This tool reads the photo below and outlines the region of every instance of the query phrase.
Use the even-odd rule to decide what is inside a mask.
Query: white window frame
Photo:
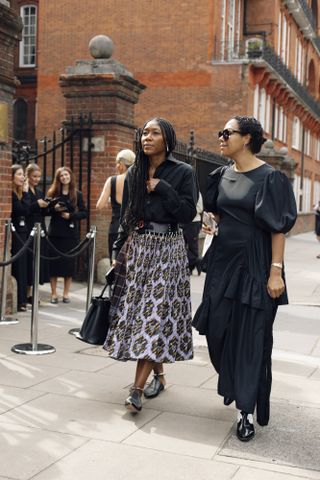
[[[311,211],[312,210],[311,199],[311,179],[307,177],[304,178],[303,193],[303,212],[307,213]]]
[[[19,46],[19,66],[25,68],[36,67],[36,55],[37,33],[37,14],[38,12],[37,5],[32,4],[23,5],[20,9],[20,15],[24,24],[26,16],[26,10],[31,8],[35,9],[34,19],[35,19],[34,25],[28,24],[30,25],[24,25],[22,33],[22,39]],[[34,59],[35,59],[34,63],[26,63],[25,58],[26,54],[25,51],[27,47],[34,48]],[[34,34],[26,35],[25,31],[27,27],[31,28],[29,27],[34,26]],[[33,39],[33,43],[26,45],[26,39]],[[32,15],[28,18],[32,18],[34,16]],[[30,52],[26,55],[32,55]]]
[[[300,151],[301,147],[301,133],[302,131],[301,126],[301,122],[299,118],[295,116],[293,119],[292,128],[292,147],[295,149]]]
[[[311,133],[309,129],[305,129],[304,136],[304,153],[309,156],[311,155]]]
[[[315,157],[316,161],[320,161],[320,138],[317,138],[316,143],[316,153]]]
[[[286,65],[287,46],[287,20],[285,15],[283,15],[282,24],[282,29],[281,48],[281,55],[280,53],[281,58]]]
[[[301,179],[299,175],[295,174],[294,176],[293,189],[297,207],[297,208],[300,213],[300,183]]]
[[[270,121],[271,103],[271,97],[268,93],[266,103],[266,116],[265,127],[265,131],[266,133],[270,133]]]
[[[259,97],[258,116],[258,120],[259,120],[261,124],[263,129],[265,129],[265,125],[266,109],[266,91],[263,87],[259,92]]]
[[[320,198],[320,181],[316,181],[315,179],[313,187],[313,205],[316,205],[318,202]]]

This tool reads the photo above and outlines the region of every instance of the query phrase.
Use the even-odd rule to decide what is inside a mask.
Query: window
[[[20,14],[24,25],[22,33],[22,39],[20,43],[20,67],[34,67],[36,64],[36,49],[37,9],[36,5],[27,5],[22,7],[21,6]]]
[[[310,130],[306,129],[304,133],[304,153],[309,156],[311,155],[311,134]]]
[[[293,189],[295,197],[298,210],[301,211],[300,206],[300,183],[301,179],[300,176],[295,174],[294,178]]]
[[[303,195],[303,212],[310,212],[312,208],[311,203],[311,179],[306,177],[304,178]]]
[[[297,78],[297,80],[301,83],[303,82],[303,78],[304,64],[303,66],[304,61],[303,48],[301,41],[297,38],[296,39],[296,45],[295,60],[295,64],[294,73]]]
[[[320,198],[320,182],[318,181],[314,181],[313,199],[313,205],[317,204]]]
[[[320,139],[317,139],[316,144],[316,154],[315,159],[318,161],[320,161]]]
[[[26,140],[27,136],[27,104],[25,100],[20,98],[15,101],[13,109],[13,114],[14,120],[13,118],[14,131],[13,135],[15,140]]]
[[[293,121],[292,136],[292,147],[298,150],[302,149],[301,148],[301,123],[298,117],[294,117]]]

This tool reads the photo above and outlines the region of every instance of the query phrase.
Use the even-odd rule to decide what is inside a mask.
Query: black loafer
[[[140,389],[135,389],[133,388],[130,393],[129,397],[125,400],[125,405],[126,409],[132,413],[137,413],[141,411],[142,409],[142,401],[141,403],[142,390]]]
[[[248,419],[248,414],[245,412],[241,412],[241,418],[238,423],[237,426],[237,436],[239,440],[243,442],[247,442],[251,440],[255,435],[255,431],[253,423],[250,423]]]
[[[224,405],[228,406],[234,401],[233,399],[228,397],[224,397]]]
[[[155,374],[153,379],[147,387],[145,388],[144,392],[144,396],[147,398],[154,398],[158,396],[164,389],[164,385],[160,382],[159,377],[159,375]]]

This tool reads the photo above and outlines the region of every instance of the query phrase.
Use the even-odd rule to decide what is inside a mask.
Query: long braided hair
[[[166,156],[168,156],[174,149],[176,145],[176,135],[172,124],[168,121],[162,118],[157,117],[148,120],[139,132],[138,149],[135,162],[132,168],[132,175],[129,187],[129,200],[124,219],[124,226],[128,233],[132,232],[139,222],[145,220],[145,201],[147,192],[146,185],[149,175],[149,158],[143,151],[141,143],[142,134],[147,124],[152,121],[157,123],[161,130],[166,148]]]

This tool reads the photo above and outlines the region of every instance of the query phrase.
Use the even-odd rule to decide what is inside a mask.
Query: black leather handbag
[[[103,345],[105,341],[108,332],[109,324],[110,296],[111,288],[113,281],[114,273],[112,268],[106,275],[106,284],[101,292],[99,296],[92,297],[90,306],[87,312],[77,338],[87,343],[95,345]],[[109,296],[104,296],[105,291],[109,286]]]

